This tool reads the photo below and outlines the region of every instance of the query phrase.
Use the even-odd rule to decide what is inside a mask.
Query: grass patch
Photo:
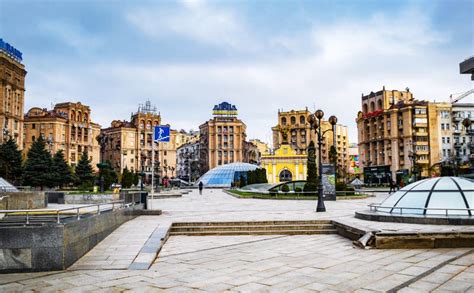
[[[261,193],[249,192],[236,190],[225,190],[230,194],[236,197],[241,198],[269,199],[284,200],[316,200],[318,195],[312,195],[290,194],[291,193],[285,194],[280,193],[275,195]],[[369,196],[365,194],[356,194],[358,195],[353,195],[337,196],[337,200],[346,200],[359,199],[363,199]]]

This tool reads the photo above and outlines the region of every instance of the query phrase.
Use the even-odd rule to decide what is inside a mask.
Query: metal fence
[[[0,215],[3,220],[13,217],[16,222],[28,224],[34,219],[49,218],[54,218],[56,223],[59,224],[64,223],[64,220],[69,219],[67,220],[74,219],[79,220],[88,215],[99,215],[104,212],[115,211],[113,210],[121,209],[139,204],[141,202],[133,201],[127,203],[123,200],[117,201],[106,203],[101,203],[68,208],[54,209],[42,209],[20,210],[0,210]]]
[[[427,215],[437,216],[441,215],[445,215],[447,217],[451,216],[470,215],[474,214],[474,208],[462,208],[464,209],[456,208],[423,208],[403,207],[383,206],[379,204],[369,204],[370,211],[387,213],[391,214],[395,214],[404,215],[402,214],[411,215],[426,215],[426,211],[442,211],[442,213],[431,213]],[[420,213],[415,213],[414,211],[418,211]],[[460,212],[466,212],[464,213],[458,213]],[[450,213],[451,210],[451,215]]]

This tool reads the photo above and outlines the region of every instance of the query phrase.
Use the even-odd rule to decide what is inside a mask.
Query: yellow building
[[[250,139],[249,142],[250,142],[256,146],[260,157],[264,154],[268,154],[270,150],[269,146],[267,143],[260,141],[262,140],[256,139]]]
[[[0,39],[0,144],[9,137],[15,139],[20,150],[23,146],[24,101],[25,83],[25,77],[27,73],[23,64],[21,63],[22,53]]]
[[[308,117],[311,113],[307,108],[304,110],[278,111],[278,125],[272,127],[273,137],[273,148],[278,149],[281,145],[288,144],[299,154],[305,155],[310,141],[313,141],[317,148],[317,140],[315,132],[311,128],[307,120]],[[347,126],[337,124],[335,129],[336,131],[336,146],[338,163],[338,169],[347,174],[350,167],[348,130]],[[332,131],[328,131],[324,137],[322,147],[322,161],[326,164],[330,163],[329,151],[333,143],[333,135]],[[328,121],[322,120],[321,124],[323,131],[333,128]]]
[[[27,113],[24,120],[24,140],[23,148],[25,156],[33,142],[41,136],[46,140],[48,150],[53,154],[62,149],[66,160],[71,166],[75,166],[79,160],[83,152],[87,151],[93,168],[97,170],[97,165],[100,159],[100,147],[96,138],[100,135],[100,125],[96,124],[91,121],[91,111],[89,107],[80,103],[65,102],[57,104],[50,110],[35,107],[30,109]]]
[[[267,173],[267,179],[269,183],[276,183],[294,180],[306,180],[307,172],[307,154],[299,154],[288,144],[283,144],[272,154],[263,154],[261,158],[261,167],[265,168]]]

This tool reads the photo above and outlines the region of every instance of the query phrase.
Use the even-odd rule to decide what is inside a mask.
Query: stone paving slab
[[[147,291],[194,292],[284,292],[380,292],[391,289],[417,277],[421,273],[437,268],[432,272],[402,289],[408,292],[461,290],[472,291],[474,270],[472,253],[450,262],[470,249],[398,249],[390,250],[370,249],[366,250],[354,248],[349,240],[338,235],[274,236],[204,237],[172,236],[163,247],[159,256],[148,270],[126,270],[136,260],[151,260],[155,244],[162,242],[156,237],[151,237],[160,226],[173,221],[244,221],[267,220],[308,220],[335,219],[365,229],[391,231],[458,231],[466,228],[472,231],[474,227],[463,227],[371,222],[353,218],[354,211],[366,208],[367,204],[382,201],[386,195],[360,200],[326,202],[327,213],[314,213],[316,201],[281,201],[250,199],[236,199],[218,190],[205,190],[201,197],[196,190],[178,199],[153,200],[153,207],[164,211],[161,216],[141,216],[124,224],[87,254],[69,270],[60,272],[15,274],[0,275],[0,292],[56,291],[79,292],[140,292]]]
[[[68,269],[71,270],[122,269],[127,269],[138,255],[152,234],[159,225],[159,216],[140,216],[122,225],[118,228],[95,247]]]

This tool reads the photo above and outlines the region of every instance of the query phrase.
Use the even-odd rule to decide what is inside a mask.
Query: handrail
[[[464,211],[468,213],[468,214],[472,214],[474,212],[474,208],[428,208],[422,207],[424,208],[402,207],[386,206],[382,206],[378,204],[373,203],[368,205],[371,211],[376,211],[388,213],[392,213],[393,212],[381,211],[378,209],[394,209],[399,210],[400,214],[403,214],[403,210],[421,210],[425,213],[427,211],[445,211],[445,214],[448,218],[449,214],[449,211]]]
[[[40,209],[18,210],[0,210],[0,214],[5,214],[5,215],[17,213],[24,213],[26,217],[25,223],[28,224],[30,223],[30,217],[35,216],[42,216],[46,214],[54,214],[56,218],[56,223],[59,224],[61,223],[61,218],[60,216],[66,214],[63,212],[73,210],[77,211],[71,215],[75,215],[77,220],[81,220],[81,214],[80,210],[86,208],[97,207],[97,209],[95,210],[86,211],[87,214],[95,213],[99,215],[101,212],[101,206],[108,206],[112,205],[111,210],[115,210],[116,207],[119,203],[118,209],[127,207],[132,206],[136,204],[135,197],[134,195],[132,203],[125,203],[125,200],[115,201],[110,202],[106,203],[100,203],[75,207],[66,208],[58,209]]]

